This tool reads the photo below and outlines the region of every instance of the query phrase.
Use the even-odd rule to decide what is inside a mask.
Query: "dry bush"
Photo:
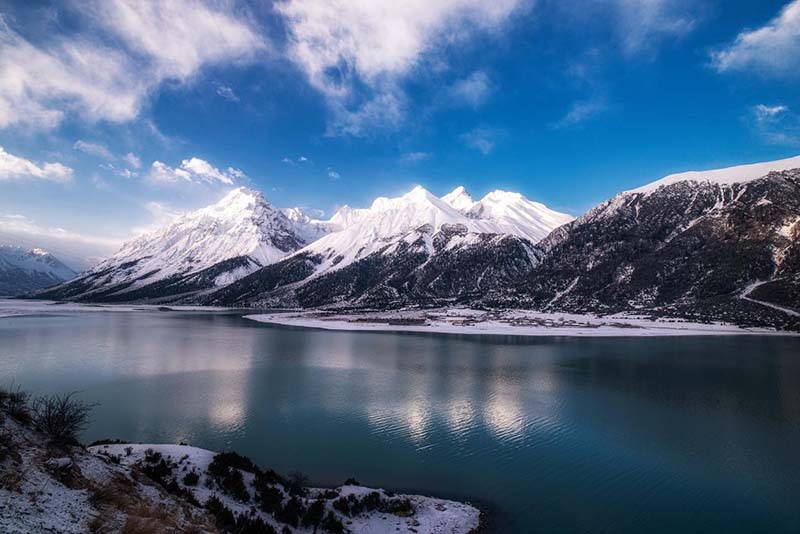
[[[12,387],[8,389],[0,388],[0,409],[19,422],[26,425],[31,424],[31,414],[28,406],[28,402],[30,398],[30,394],[21,390],[18,385],[15,389],[12,384]]]
[[[96,404],[90,404],[75,398],[76,392],[71,392],[63,395],[43,396],[37,397],[32,404],[33,422],[38,429],[48,435],[52,441],[61,444],[76,444],[78,434],[85,429],[89,421],[89,414]]]
[[[179,513],[164,506],[159,506],[148,503],[140,503],[138,506],[130,511],[122,530],[122,534],[147,534],[155,532],[162,532],[180,528],[180,522]]]

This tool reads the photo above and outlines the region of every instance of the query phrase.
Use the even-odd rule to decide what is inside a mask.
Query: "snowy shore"
[[[20,421],[0,405],[0,532],[11,534],[38,532],[82,533],[87,532],[196,532],[213,533],[242,532],[310,534],[314,532],[385,534],[404,532],[423,534],[470,534],[480,526],[481,512],[470,504],[417,495],[405,495],[364,487],[352,480],[336,488],[306,488],[302,478],[284,477],[268,469],[261,469],[246,458],[235,453],[218,453],[186,445],[128,444],[115,442],[86,448],[76,445],[56,445],[49,437]]]
[[[303,507],[307,508],[317,500],[325,500],[325,512],[331,511],[349,532],[383,534],[406,532],[456,534],[473,532],[480,524],[480,511],[468,504],[418,495],[392,494],[380,489],[376,489],[350,484],[331,489],[323,488],[304,488],[304,493],[300,499]],[[136,466],[148,462],[147,455],[157,455],[168,463],[176,465],[179,476],[174,479],[180,486],[192,492],[201,505],[207,505],[209,498],[216,497],[236,515],[256,514],[267,523],[278,529],[284,526],[270,514],[255,508],[255,496],[258,492],[255,474],[245,469],[240,469],[245,486],[252,498],[245,501],[219,490],[209,467],[218,453],[194,447],[181,445],[137,444],[110,444],[88,447],[90,452],[103,456],[118,459],[123,466]],[[378,508],[355,515],[346,515],[334,506],[338,499],[362,499],[375,492],[383,502],[396,502],[407,501],[411,506],[408,512],[392,512]],[[199,473],[199,479],[191,486],[187,485],[182,477],[189,472]],[[279,488],[283,499],[289,499],[291,492],[289,488],[279,482],[275,482],[274,487]],[[312,532],[316,529],[298,527],[291,532]]]
[[[287,326],[346,331],[403,332],[473,335],[505,335],[539,337],[645,337],[668,336],[747,335],[799,335],[794,333],[762,328],[747,328],[725,323],[706,324],[670,319],[653,319],[629,315],[599,316],[559,313],[546,313],[518,310],[488,311],[454,308],[456,309],[408,310],[355,313],[301,312],[245,315],[246,319],[264,323]]]

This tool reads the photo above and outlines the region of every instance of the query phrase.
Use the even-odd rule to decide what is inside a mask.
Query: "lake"
[[[800,338],[767,336],[597,339],[480,337],[303,330],[259,324],[229,313],[150,312],[100,312],[0,319],[0,384],[16,383],[36,393],[80,390],[83,399],[99,403],[84,441],[111,437],[143,442],[185,442],[214,450],[233,449],[283,473],[299,469],[318,485],[338,485],[352,475],[363,484],[469,500],[490,510],[490,533],[559,532],[799,532],[800,521]]]

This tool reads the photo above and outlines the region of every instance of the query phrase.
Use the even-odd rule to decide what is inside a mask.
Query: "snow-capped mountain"
[[[271,264],[303,246],[305,242],[290,219],[266,201],[260,193],[246,188],[237,188],[216,204],[181,216],[166,226],[127,242],[118,252],[75,280],[40,295],[51,298],[73,298],[103,300],[136,300],[155,297],[166,297],[226,285],[265,265]]]
[[[472,218],[489,220],[495,222],[503,232],[527,238],[535,244],[545,237],[556,228],[572,221],[572,216],[552,210],[542,203],[531,201],[519,193],[496,190],[486,195],[468,210],[467,215]]]
[[[476,203],[464,186],[458,186],[449,193],[441,197],[441,200],[453,208],[462,213],[467,213]]]
[[[392,198],[382,197],[377,198],[368,210],[349,211],[351,224],[342,230],[322,237],[297,253],[316,255],[324,258],[318,271],[336,268],[341,268],[367,256],[416,229],[428,225],[435,234],[444,224],[461,224],[470,232],[485,233],[503,233],[499,225],[489,221],[468,218],[422,187],[418,186],[401,197]]]
[[[10,296],[44,288],[60,283],[75,276],[75,272],[50,253],[40,248],[26,249],[14,246],[0,245],[0,295]]]
[[[539,265],[517,290],[491,300],[494,305],[514,305],[560,311],[616,312],[630,311],[768,326],[800,329],[800,167],[800,157],[789,160],[710,171],[672,175],[647,186],[619,194],[554,232],[539,244],[545,255]]]
[[[358,212],[357,222],[342,230],[325,236],[278,262],[209,297],[214,304],[259,305],[290,305],[313,306],[336,304],[369,305],[395,305],[412,301],[461,298],[491,288],[509,284],[531,270],[538,261],[538,253],[528,235],[536,235],[538,229],[482,218],[459,211],[444,199],[437,197],[421,187],[417,187],[401,197],[376,199],[370,208]],[[466,195],[464,188],[447,197],[450,202]],[[512,209],[498,210],[493,215],[513,213]]]
[[[301,238],[304,243],[310,243],[331,232],[340,229],[337,225],[328,220],[322,220],[311,216],[302,208],[295,207],[282,209],[281,211],[291,223],[297,235]]]

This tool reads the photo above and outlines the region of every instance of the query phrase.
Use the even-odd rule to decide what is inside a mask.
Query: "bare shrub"
[[[28,402],[30,398],[30,394],[21,390],[18,385],[15,389],[12,385],[11,389],[0,388],[0,409],[19,422],[26,425],[31,422],[31,414],[28,406]]]
[[[75,444],[79,433],[85,429],[89,421],[89,414],[96,404],[90,404],[75,398],[76,392],[72,392],[62,395],[45,396],[37,397],[32,404],[33,422],[38,429],[46,434],[55,442],[61,444]]]

